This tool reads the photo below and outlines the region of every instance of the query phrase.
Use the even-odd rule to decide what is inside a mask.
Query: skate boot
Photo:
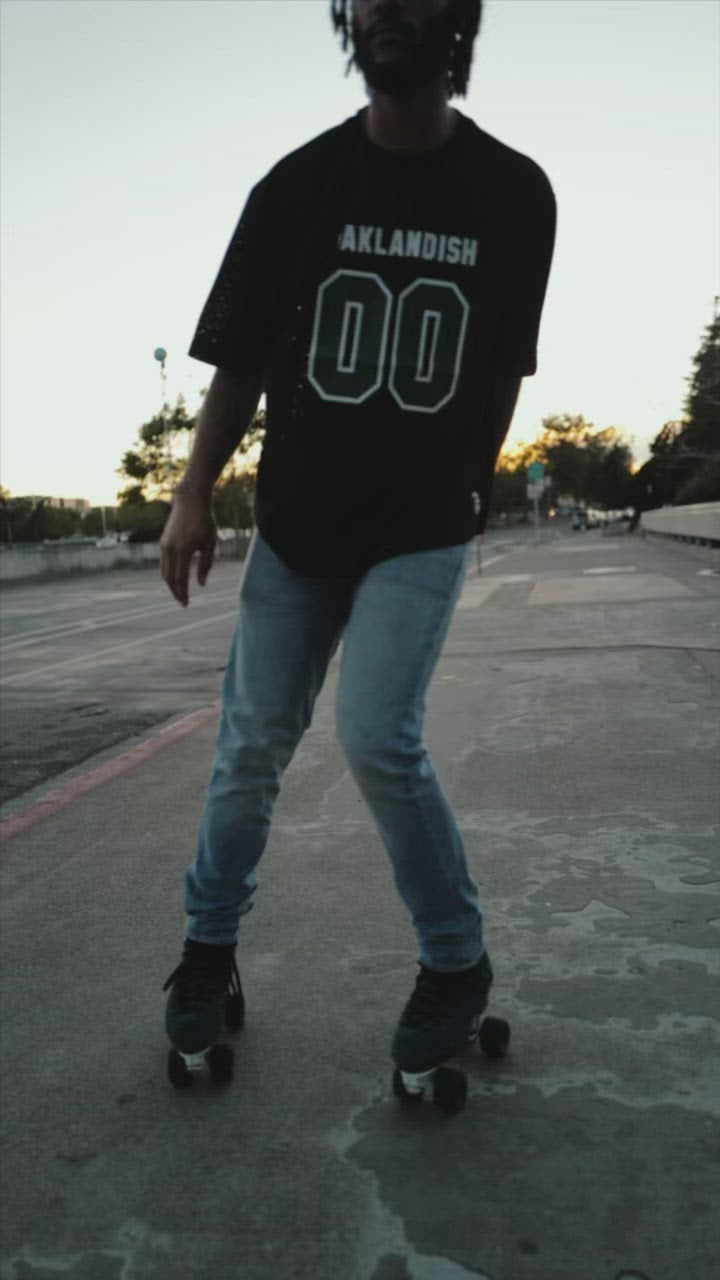
[[[192,1082],[193,1074],[202,1071],[206,1059],[213,1083],[226,1083],[232,1078],[234,1054],[230,1045],[216,1043],[224,1023],[228,1030],[235,1031],[244,1022],[244,998],[234,954],[237,944],[225,945],[206,944],[186,938],[181,962],[164,984],[163,991],[172,986],[166,1006],[165,1027],[173,1046],[168,1056],[168,1079],[177,1088],[188,1087]]]
[[[405,1103],[419,1103],[432,1082],[434,1104],[448,1113],[458,1112],[464,1107],[467,1094],[467,1082],[464,1073],[441,1065],[477,1042],[488,1057],[500,1058],[506,1051],[510,1036],[509,1024],[502,1019],[483,1017],[494,975],[485,951],[479,962],[471,968],[460,972],[441,972],[432,970],[421,964],[414,990],[402,1013],[392,1044],[392,1054],[396,1067],[393,1077],[393,1092]]]

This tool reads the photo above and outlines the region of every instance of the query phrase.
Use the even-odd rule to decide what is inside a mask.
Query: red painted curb
[[[109,781],[130,771],[145,760],[215,717],[221,704],[219,700],[207,707],[203,708],[162,729],[155,735],[84,775],[70,781],[62,787],[7,818],[0,820],[0,842],[8,839],[26,830],[63,809],[80,797]]]

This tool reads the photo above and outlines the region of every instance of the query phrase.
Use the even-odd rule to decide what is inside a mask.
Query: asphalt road
[[[490,538],[482,576],[469,574],[429,694],[425,737],[478,884],[496,979],[490,1009],[512,1023],[510,1053],[498,1062],[464,1054],[468,1108],[449,1118],[428,1104],[406,1112],[391,1093],[391,1034],[416,976],[417,944],[379,838],[335,735],[336,654],[307,732],[282,781],[254,909],[243,922],[237,955],[248,1006],[231,1085],[175,1092],[167,1081],[163,983],[178,963],[184,929],[181,879],[191,859],[214,747],[219,692],[239,583],[239,565],[221,564],[183,612],[151,571],[15,589],[5,594],[4,704],[15,716],[14,750],[46,778],[5,805],[0,907],[2,1280],[436,1280],[714,1280],[720,1249],[719,1195],[718,746],[720,719],[720,581],[713,553],[637,537],[563,533],[545,544]],[[71,707],[105,709],[76,742],[89,757],[68,769],[63,733]],[[165,721],[121,741],[115,738],[135,716]],[[41,763],[40,715],[59,747]]]
[[[217,697],[236,612],[241,562],[217,561],[206,588],[193,587],[190,606],[183,610],[172,598],[155,567],[124,570],[36,584],[13,584],[3,595],[0,656],[0,803],[6,802],[104,750],[132,740],[157,723],[206,705]]]
[[[241,562],[216,561],[205,589],[192,582],[190,607],[183,611],[171,597],[156,567],[118,571],[36,584],[20,584],[7,587],[0,612],[0,805],[13,799],[107,749],[138,739],[152,726],[203,707],[218,697],[237,607]],[[572,604],[579,584],[589,607],[602,605],[588,616],[590,626],[616,602],[622,606],[635,597],[633,590],[602,602],[590,581],[603,567],[598,560],[611,559],[610,568],[638,574],[663,571],[694,599],[712,599],[719,580],[708,571],[718,553],[663,541],[650,541],[617,533],[577,532],[550,526],[542,530],[542,545],[535,547],[531,529],[487,535],[482,553],[486,562],[482,589],[502,578],[487,600],[491,613],[521,605],[535,584],[560,577],[567,583],[566,596],[554,602]],[[505,580],[498,557],[526,549],[533,555],[532,573],[513,583]]]

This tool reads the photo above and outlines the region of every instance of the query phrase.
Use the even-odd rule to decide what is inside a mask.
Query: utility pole
[[[167,406],[165,362],[168,354],[164,348],[159,347],[154,350],[154,358],[160,362],[162,386],[162,405],[161,414],[164,426],[168,473],[168,483],[172,489],[172,478],[174,467],[171,450],[168,417],[166,411]]]

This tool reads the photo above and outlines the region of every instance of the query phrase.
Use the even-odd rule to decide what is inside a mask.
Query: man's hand
[[[185,608],[188,603],[188,584],[191,559],[197,550],[200,554],[197,570],[197,583],[204,587],[211,568],[217,536],[212,511],[210,494],[190,494],[178,489],[174,497],[171,512],[160,540],[161,562],[161,576],[178,602]]]

